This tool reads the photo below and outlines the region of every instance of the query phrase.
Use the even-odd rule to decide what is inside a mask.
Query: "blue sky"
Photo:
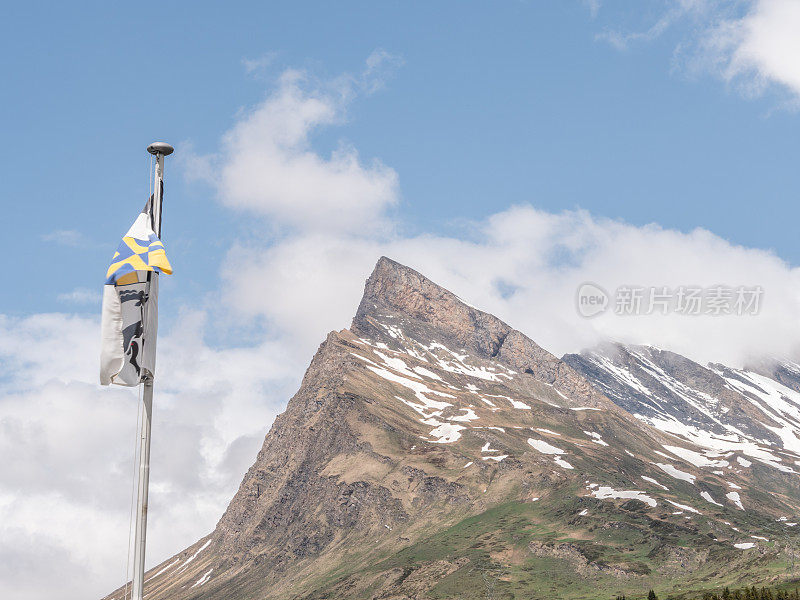
[[[106,594],[123,580],[137,391],[98,386],[100,290],[111,255],[146,200],[150,142],[164,139],[177,147],[167,162],[163,237],[175,274],[162,278],[147,562],[153,566],[211,531],[327,332],[349,326],[372,265],[383,254],[415,268],[476,306],[499,316],[555,354],[575,352],[607,339],[661,346],[697,360],[739,366],[764,357],[800,358],[800,249],[797,245],[800,81],[800,4],[795,0],[577,0],[560,2],[208,3],[16,3],[5,7],[0,27],[0,113],[6,285],[0,287],[0,455],[15,457],[0,464],[0,597],[81,599]],[[575,310],[576,291],[588,281],[610,291],[621,286],[760,286],[764,306],[749,316],[602,315],[586,320]]]
[[[514,203],[528,203],[550,212],[578,208],[637,225],[653,222],[683,231],[703,226],[735,244],[771,249],[794,265],[800,258],[794,234],[798,215],[797,114],[781,108],[780,93],[747,99],[717,78],[692,74],[677,67],[676,48],[687,41],[687,27],[680,23],[657,38],[619,49],[597,37],[607,31],[645,31],[665,9],[662,2],[649,2],[633,15],[625,3],[607,3],[594,15],[585,3],[467,3],[293,4],[237,3],[233,5],[165,3],[156,10],[103,3],[12,5],[0,28],[4,56],[2,106],[3,146],[0,157],[10,245],[23,259],[7,263],[6,276],[22,283],[0,291],[2,311],[18,315],[63,309],[57,294],[100,285],[109,254],[142,202],[147,187],[147,142],[165,138],[182,150],[190,142],[198,153],[213,152],[240,110],[262,100],[283,68],[303,68],[322,78],[355,71],[377,47],[402,60],[380,92],[355,100],[341,126],[315,133],[314,145],[323,155],[344,138],[366,159],[376,157],[399,173],[401,201],[396,210],[407,232],[453,232],[470,219],[481,219]],[[165,237],[177,270],[195,272],[220,261],[220,246],[249,229],[241,214],[221,210],[208,186],[185,181],[178,155],[168,161]],[[80,234],[60,244],[42,238],[62,229]],[[265,68],[247,74],[243,61],[272,57]]]

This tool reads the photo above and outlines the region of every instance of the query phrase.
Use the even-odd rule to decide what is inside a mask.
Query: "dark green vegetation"
[[[720,591],[710,592],[712,591],[705,592],[702,596],[702,600],[796,600],[800,599],[800,590],[796,587],[791,590],[786,587],[792,584],[786,584],[773,588],[765,587],[757,588],[754,586],[732,590],[727,587]]]
[[[772,587],[759,587],[753,586],[733,589],[726,587],[721,590],[705,591],[702,595],[690,594],[684,595],[679,598],[700,598],[704,600],[800,600],[800,590],[797,580]],[[614,600],[636,600],[640,597],[649,600],[659,600],[658,596],[652,588],[646,595],[634,596],[617,596]],[[667,596],[665,600],[677,600],[678,596]]]

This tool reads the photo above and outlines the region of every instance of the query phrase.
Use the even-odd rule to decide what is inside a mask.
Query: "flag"
[[[173,273],[163,245],[155,232],[152,195],[145,207],[123,238],[109,266],[104,287],[101,328],[102,336],[100,379],[102,385],[116,384],[127,386],[136,386],[146,377],[154,374],[157,325],[158,273]]]

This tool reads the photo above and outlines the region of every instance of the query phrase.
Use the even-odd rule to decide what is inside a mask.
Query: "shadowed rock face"
[[[779,517],[797,508],[798,491],[789,453],[754,459],[764,439],[785,440],[770,426],[784,426],[780,416],[766,420],[754,403],[764,382],[721,366],[702,367],[681,356],[653,349],[610,346],[560,360],[496,317],[475,309],[414,270],[382,257],[370,277],[350,329],[330,333],[312,360],[299,389],[272,426],[259,453],[213,533],[150,571],[147,599],[332,598],[409,598],[456,597],[489,583],[493,575],[539,559],[561,561],[577,585],[590,575],[600,582],[636,581],[644,576],[674,580],[674,564],[689,538],[695,545],[691,555],[697,565],[719,559],[728,564],[751,560],[733,546],[745,530],[778,535]],[[700,435],[675,437],[675,425],[724,437],[736,427],[752,446],[729,454],[701,445]],[[539,589],[536,577],[522,570],[515,589]],[[632,554],[643,544],[653,547],[647,564]],[[770,487],[771,495],[751,493],[751,484]],[[752,458],[752,469],[736,462],[735,456]],[[622,534],[631,551],[613,541]],[[738,489],[735,502],[725,493]],[[563,597],[572,595],[566,579]]]

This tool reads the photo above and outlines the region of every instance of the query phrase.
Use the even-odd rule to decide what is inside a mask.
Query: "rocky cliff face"
[[[529,597],[550,589],[549,597],[596,597],[601,589],[616,594],[644,587],[690,586],[720,579],[733,565],[751,576],[775,577],[769,566],[782,552],[774,543],[791,530],[786,517],[800,505],[785,425],[788,413],[766,415],[749,396],[767,393],[760,375],[702,367],[675,354],[616,346],[560,360],[497,318],[469,306],[417,272],[383,257],[374,269],[350,329],[330,333],[312,361],[299,390],[273,425],[257,458],[212,534],[152,570],[147,581],[148,599],[237,598],[439,598]],[[741,431],[745,446],[723,450],[685,432],[704,431],[716,441]]]

